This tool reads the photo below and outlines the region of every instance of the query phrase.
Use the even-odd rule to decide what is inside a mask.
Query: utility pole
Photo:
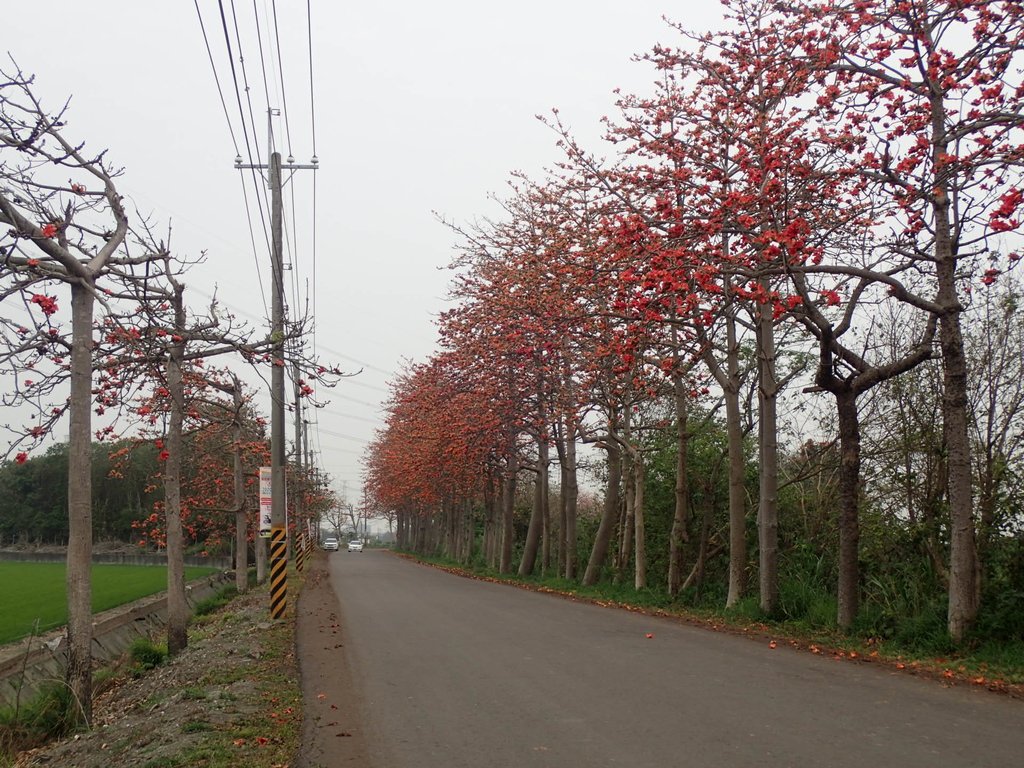
[[[282,166],[280,152],[272,151],[269,165],[255,164],[243,164],[240,155],[235,158],[235,167],[240,170],[267,170],[271,196],[271,220],[272,302],[271,335],[272,345],[271,402],[271,552],[270,565],[271,587],[271,619],[283,618],[287,605],[287,569],[288,557],[286,515],[285,434],[285,367],[283,228]],[[288,158],[287,168],[292,171],[300,169],[318,170],[318,160],[315,155],[309,164],[295,164],[292,157]],[[268,113],[268,125],[276,110],[270,109]]]

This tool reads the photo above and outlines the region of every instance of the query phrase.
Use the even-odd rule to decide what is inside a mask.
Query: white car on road
[[[347,548],[349,552],[363,552],[363,541],[356,539],[354,539],[348,542],[348,546]]]
[[[322,548],[326,551],[339,551],[339,542],[337,538],[333,537],[328,537],[323,540]]]

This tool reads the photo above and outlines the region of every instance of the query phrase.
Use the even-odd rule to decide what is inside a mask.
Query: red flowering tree
[[[1019,2],[995,0],[959,0],[952,2],[857,0],[826,5],[807,3],[790,10],[805,31],[803,45],[832,76],[823,89],[821,101],[831,109],[830,117],[862,140],[850,144],[850,167],[857,170],[862,182],[859,192],[881,201],[877,227],[892,234],[886,241],[892,269],[910,268],[924,276],[920,286],[893,286],[894,295],[935,312],[943,367],[943,428],[949,475],[950,530],[948,630],[955,641],[963,641],[977,614],[979,600],[971,475],[968,402],[968,370],[961,327],[966,278],[973,273],[989,283],[1021,255],[1006,239],[1021,223],[1020,129],[1024,124],[1024,89],[1018,79],[1024,59],[1024,9]],[[860,278],[864,270],[847,268],[845,272]]]
[[[136,232],[115,183],[119,173],[102,152],[91,151],[83,144],[66,138],[67,109],[46,110],[35,93],[31,79],[18,70],[0,73],[0,209],[2,269],[0,277],[4,316],[0,323],[3,347],[0,364],[16,384],[3,403],[35,406],[34,424],[15,433],[11,445],[22,457],[49,432],[58,417],[69,414],[68,544],[68,652],[67,679],[84,720],[89,722],[92,708],[91,665],[92,623],[90,574],[92,543],[91,477],[92,399],[105,397],[104,385],[95,386],[92,374],[105,353],[103,342],[94,336],[94,308],[110,306],[103,285],[111,271],[128,274],[161,253],[142,226]],[[57,293],[64,285],[70,290],[70,311],[63,309]]]
[[[270,354],[276,343],[272,337],[257,337],[251,327],[238,323],[230,313],[222,313],[215,300],[205,312],[188,312],[184,302],[184,286],[174,273],[169,257],[165,257],[161,269],[143,283],[133,280],[123,285],[124,298],[138,301],[138,313],[118,319],[119,323],[110,335],[126,340],[126,354],[112,359],[109,365],[120,377],[152,382],[154,394],[138,408],[139,415],[161,430],[164,492],[163,508],[168,559],[168,651],[174,655],[187,645],[186,629],[189,612],[185,596],[183,522],[190,513],[195,524],[195,510],[190,510],[183,474],[186,458],[185,434],[197,429],[209,416],[210,394],[234,391],[235,387],[219,370],[207,374],[207,361],[234,353],[249,361],[285,365],[285,360],[272,360]],[[340,372],[295,356],[294,365],[306,371],[311,380],[330,385]],[[233,502],[224,508],[235,509],[243,503],[236,483],[232,483]],[[295,338],[303,332],[301,322],[290,327],[289,338]],[[238,406],[234,402],[222,404],[222,413],[232,414]],[[299,392],[303,397],[312,395],[314,387],[305,383]]]

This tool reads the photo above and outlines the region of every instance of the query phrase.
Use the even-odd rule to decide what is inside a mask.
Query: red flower
[[[840,303],[840,297],[837,291],[829,289],[826,289],[819,292],[824,297],[826,305],[831,306],[838,306]]]
[[[46,223],[41,228],[41,233],[44,238],[50,238],[54,237],[57,233],[57,226],[52,223]]]
[[[15,460],[18,464],[23,464],[27,462],[28,456],[26,452],[20,452],[16,455]]]
[[[166,461],[169,457],[169,452],[166,450],[162,450],[157,458],[161,461]]]
[[[50,316],[57,312],[58,308],[56,301],[53,297],[40,294],[33,294],[31,302],[40,306],[45,315]]]

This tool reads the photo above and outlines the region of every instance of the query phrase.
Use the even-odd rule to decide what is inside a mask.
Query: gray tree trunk
[[[778,476],[777,413],[777,398],[779,387],[776,371],[776,360],[773,317],[771,304],[764,303],[758,307],[758,323],[757,327],[759,380],[759,471],[760,477],[758,518],[759,552],[760,608],[766,614],[773,614],[777,608],[778,596],[778,513],[777,498]]]
[[[500,573],[512,573],[512,559],[514,543],[514,518],[516,487],[516,478],[518,471],[518,463],[513,454],[508,460],[503,486],[502,521],[502,536],[499,569]]]
[[[607,556],[619,510],[620,501],[619,490],[622,472],[621,452],[617,446],[610,442],[605,447],[607,455],[608,478],[602,515],[582,583],[586,586],[592,586],[599,581]]]
[[[93,304],[92,286],[72,282],[72,338],[69,407],[68,498],[69,533],[66,578],[68,617],[67,631],[68,645],[66,680],[80,708],[86,725],[92,721],[92,649],[93,631],[91,596],[92,515],[91,470],[91,452],[92,440],[91,419]]]
[[[536,565],[536,561],[543,531],[543,525],[546,477],[546,471],[542,468],[540,458],[534,481],[534,500],[522,557],[518,571],[520,577],[532,575]]]
[[[735,316],[730,312],[726,316],[727,339],[727,369],[725,381],[721,383],[725,399],[728,452],[729,557],[729,586],[726,607],[734,607],[745,593],[747,584],[746,508],[745,469],[743,442],[743,433],[739,395],[740,390],[739,345],[737,337]]]
[[[857,396],[854,392],[836,393],[840,444],[839,493],[839,569],[838,592],[838,624],[840,628],[846,630],[852,627],[859,609],[859,508],[860,434],[857,401]]]
[[[247,515],[242,454],[242,414],[243,401],[240,384],[236,377],[234,381],[233,395],[234,413],[232,425],[234,446],[233,453],[233,474],[235,517],[235,538],[236,542],[235,575],[236,589],[240,595],[248,591],[248,570]]]
[[[562,493],[565,505],[564,529],[565,553],[563,561],[564,574],[565,578],[571,580],[576,578],[577,560],[577,514],[578,498],[577,455],[575,437],[575,427],[570,423],[566,430],[565,441],[565,460]]]
[[[616,585],[626,579],[626,572],[633,553],[633,546],[635,531],[635,496],[636,488],[634,480],[634,457],[627,452],[623,469],[624,503],[620,519],[619,529],[621,533],[613,580]]]
[[[684,382],[678,374],[673,380],[674,400],[676,415],[676,448],[675,501],[673,519],[669,540],[669,563],[667,585],[669,597],[675,597],[678,593],[682,578],[683,545],[688,541],[687,516],[688,482],[687,472],[688,436],[688,409]]]
[[[166,443],[167,457],[164,470],[165,512],[167,548],[168,607],[167,631],[168,653],[173,656],[187,648],[187,626],[189,610],[185,594],[184,567],[184,548],[181,513],[181,469],[183,446],[182,430],[183,426],[184,396],[183,375],[181,366],[184,350],[184,342],[174,342],[170,347],[166,369],[167,383],[171,404]],[[180,287],[175,294],[175,317],[177,334],[181,334],[184,324],[184,312]]]
[[[955,642],[962,643],[976,619],[978,608],[975,589],[976,567],[976,548],[973,506],[969,426],[968,373],[960,320],[963,309],[956,292],[957,251],[953,240],[948,179],[938,176],[931,198],[934,217],[937,303],[947,311],[939,319],[939,335],[943,369],[943,408],[945,444],[947,457],[950,516],[950,572],[948,604],[948,631]],[[931,107],[934,168],[943,167],[949,143],[946,133],[944,104],[942,94],[933,94]]]
[[[632,481],[634,485],[633,500],[634,535],[634,551],[635,569],[634,587],[638,590],[647,589],[647,568],[644,501],[645,495],[644,490],[645,470],[641,451],[634,451]]]

